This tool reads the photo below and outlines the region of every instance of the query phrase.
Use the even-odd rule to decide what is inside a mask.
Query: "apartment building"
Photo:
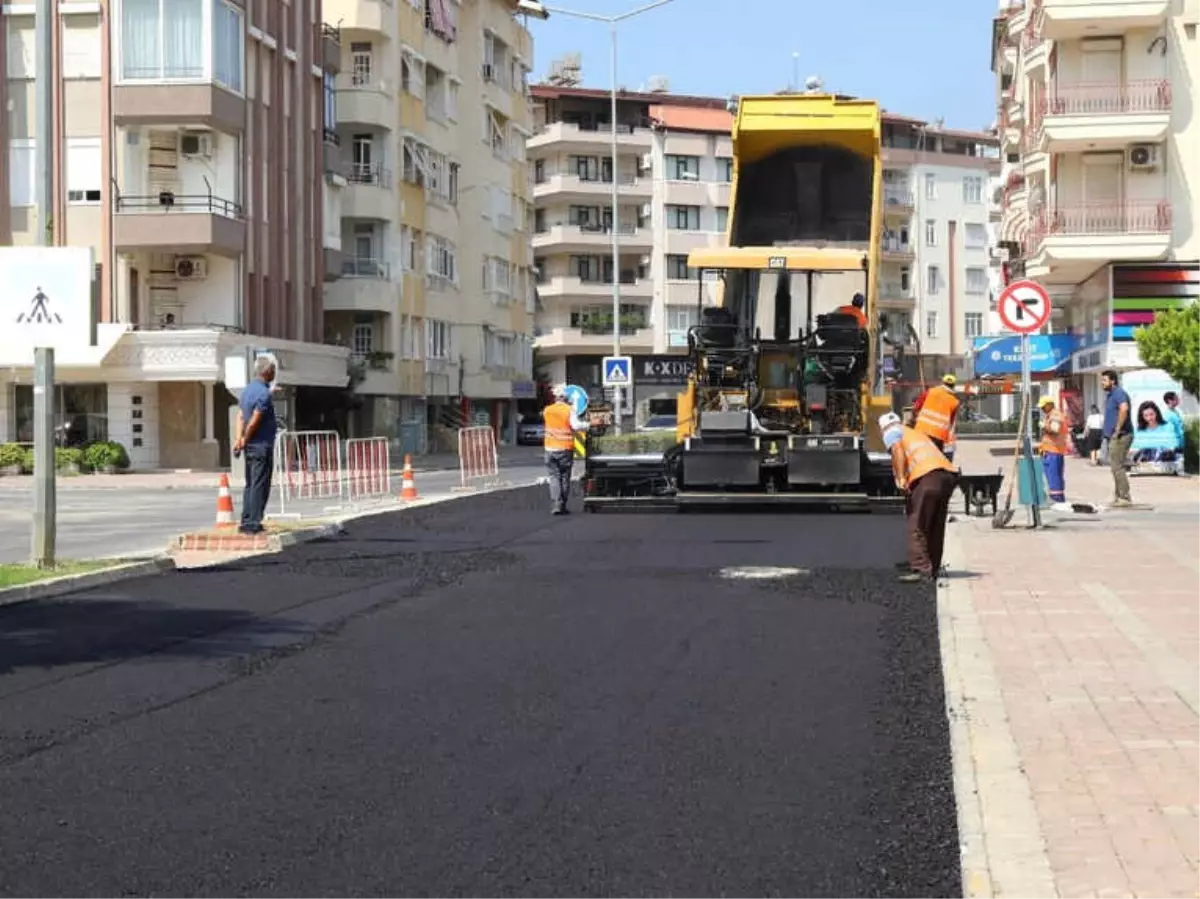
[[[330,223],[326,249],[337,257],[324,292],[327,338],[350,348],[355,364],[356,411],[350,427],[357,432],[397,438],[407,452],[452,442],[461,424],[492,424],[501,440],[513,437],[516,400],[533,396],[532,355],[531,197],[524,147],[531,131],[526,84],[532,58],[532,39],[515,16],[513,0],[324,0],[324,17],[341,35],[341,72],[327,85],[326,108],[331,183],[344,180],[337,226]]]
[[[700,304],[715,299],[711,284],[697,284],[685,261],[691,249],[724,243],[734,166],[727,100],[669,94],[659,78],[656,90],[618,95],[618,279],[622,352],[635,356],[635,390],[627,402],[668,399],[683,379],[683,368],[670,360],[686,351],[688,328],[697,322]],[[914,119],[888,114],[883,128],[886,217],[879,293],[892,351],[901,365],[920,353],[956,372],[964,367],[972,336],[984,333],[989,306],[988,180],[999,171],[997,139],[991,134],[954,131]],[[533,86],[536,131],[529,145],[535,185],[534,253],[538,279],[537,351],[540,370],[551,380],[567,380],[600,393],[600,359],[612,351],[613,286],[609,93],[578,87],[578,68],[557,64],[554,83]]]
[[[35,180],[38,120],[33,5],[7,4],[0,19],[5,74],[0,101],[10,112],[0,120],[8,146],[0,182],[0,245],[37,245],[48,231],[57,244],[93,248],[94,283],[60,300],[96,323],[94,342],[56,345],[58,407],[68,444],[108,438],[124,444],[135,468],[213,467],[229,464],[229,432],[235,396],[224,385],[232,363],[256,351],[271,350],[279,359],[280,415],[290,427],[304,426],[306,411],[326,391],[337,396],[347,379],[346,351],[322,345],[321,268],[321,135],[317,115],[323,69],[335,39],[321,30],[318,0],[264,0],[243,4],[222,0],[111,0],[106,4],[64,0],[52,18],[59,49],[51,63],[53,90],[53,200],[47,221],[37,221]],[[0,361],[0,440],[30,441],[32,433],[31,347],[5,344]],[[27,297],[9,297],[8,304],[27,305]]]
[[[1108,367],[1125,370],[1142,367],[1133,337],[1134,328],[1152,321],[1155,312],[1200,298],[1200,233],[1197,229],[1200,184],[1195,175],[1200,154],[1200,127],[1196,120],[1199,3],[1194,0],[1125,0],[1102,4],[1081,4],[1067,0],[1031,0],[1024,4],[1003,6],[995,19],[992,64],[998,81],[1000,133],[1005,162],[1001,238],[1009,277],[1028,276],[1047,286],[1057,307],[1053,327],[1076,338],[1065,387],[1088,405],[1100,399],[1098,374]]]

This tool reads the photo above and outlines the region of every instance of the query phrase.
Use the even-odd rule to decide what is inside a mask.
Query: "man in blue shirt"
[[[235,455],[245,453],[245,483],[239,531],[244,534],[257,534],[263,531],[263,520],[270,493],[277,425],[270,384],[275,380],[276,368],[273,357],[261,356],[254,361],[254,377],[242,392],[236,424],[233,451]]]
[[[1104,414],[1103,435],[1108,441],[1108,455],[1110,468],[1114,481],[1115,497],[1113,503],[1114,507],[1128,507],[1132,505],[1129,482],[1125,464],[1133,441],[1133,428],[1130,397],[1124,389],[1119,386],[1117,372],[1110,369],[1101,374],[1101,385],[1107,396]]]

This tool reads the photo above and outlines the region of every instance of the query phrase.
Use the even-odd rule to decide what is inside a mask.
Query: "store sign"
[[[989,377],[1019,374],[1021,370],[1021,339],[1018,335],[974,337],[974,377]],[[1053,372],[1068,365],[1071,355],[1078,348],[1078,338],[1069,334],[1033,335],[1029,339],[1031,373],[1046,373]]]
[[[92,249],[88,247],[0,247],[0,281],[4,286],[4,299],[0,314],[0,345],[24,350],[45,347],[60,351],[74,351],[94,345],[95,312],[93,286],[94,266]]]
[[[512,384],[512,398],[517,399],[535,399],[537,395],[537,384],[533,381],[514,381]]]
[[[1072,372],[1077,374],[1082,373],[1093,372],[1107,365],[1104,348],[1077,353],[1072,358]]]
[[[681,385],[686,383],[691,369],[691,363],[687,357],[677,356],[644,356],[635,358],[633,382],[640,386],[663,385]]]

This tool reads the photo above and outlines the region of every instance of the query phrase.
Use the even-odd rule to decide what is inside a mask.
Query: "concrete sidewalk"
[[[949,526],[946,556],[952,575],[938,590],[948,710],[951,719],[966,891],[969,896],[1116,896],[1196,897],[1198,892],[1198,677],[1200,673],[1200,615],[1198,609],[1199,481],[1191,477],[1132,478],[1133,501],[1153,509],[1110,510],[1096,516],[1046,514],[1046,530],[1025,530],[1023,507],[1006,530],[992,530],[989,519],[962,518]],[[1067,470],[1068,499],[1108,504],[1113,494],[1110,472],[1071,458]],[[1012,462],[987,455],[988,443],[959,443],[964,472],[1009,471]]]

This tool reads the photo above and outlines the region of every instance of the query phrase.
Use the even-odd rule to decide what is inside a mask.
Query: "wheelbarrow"
[[[960,474],[958,486],[964,496],[964,511],[968,516],[983,517],[996,514],[999,492],[1004,476],[1001,468],[994,474]]]

